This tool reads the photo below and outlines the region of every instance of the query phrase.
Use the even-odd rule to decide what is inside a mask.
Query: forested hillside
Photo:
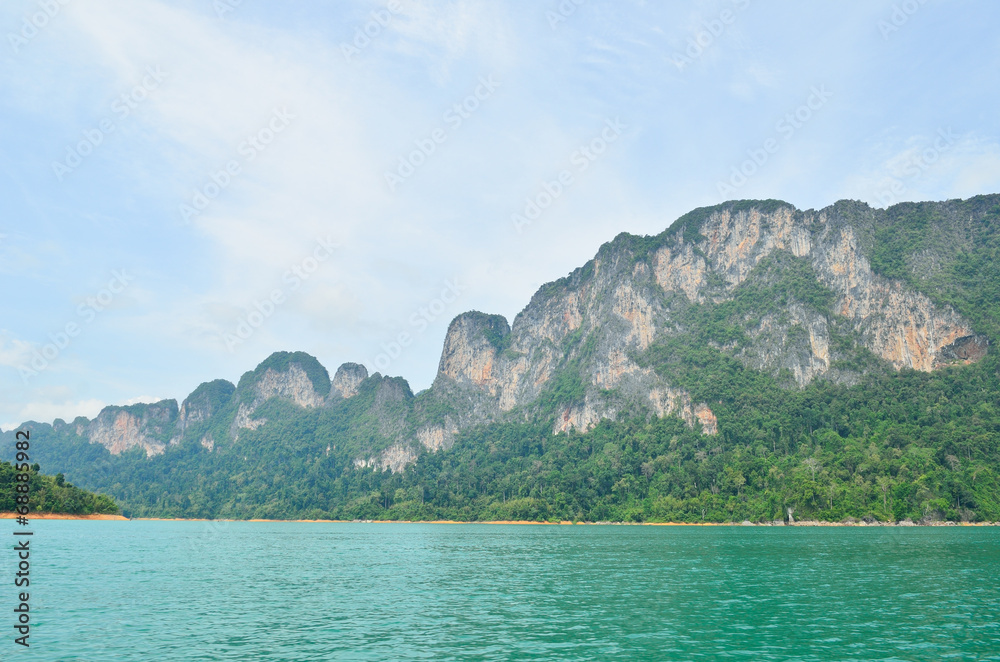
[[[95,420],[30,424],[33,456],[84,487],[114,495],[128,516],[271,518],[649,521],[725,521],[795,519],[1000,521],[1000,364],[995,350],[1000,330],[1000,195],[935,203],[904,203],[882,211],[848,200],[819,211],[800,211],[781,201],[741,201],[693,211],[653,238],[620,234],[583,267],[541,289],[514,322],[481,313],[461,314],[449,328],[435,385],[415,395],[403,379],[369,374],[363,366],[346,362],[333,376],[308,354],[277,352],[238,382],[209,381],[184,400],[106,409]],[[12,457],[13,433],[4,433],[0,452]]]
[[[39,473],[39,465],[33,464],[28,471],[28,517],[35,513],[50,513],[79,515],[102,514],[116,514],[120,511],[113,499],[104,494],[94,494],[74,486],[66,481],[63,475],[50,476]],[[16,470],[10,462],[2,461],[0,465],[0,512],[17,512],[19,505],[15,497],[23,493],[16,488],[26,483],[22,479],[23,473]]]

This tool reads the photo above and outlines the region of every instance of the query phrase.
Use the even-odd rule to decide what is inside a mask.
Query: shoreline
[[[59,513],[30,513],[24,516],[29,520],[39,520],[43,519],[52,520],[109,520],[128,521],[129,518],[119,515],[94,513],[87,515],[82,515]],[[20,516],[18,513],[6,512],[0,513],[0,519],[15,519]]]
[[[233,519],[137,517],[129,518],[119,515],[94,514],[90,515],[44,514],[28,514],[28,519],[146,521],[241,522],[329,523],[411,524],[479,524],[502,525],[569,526],[579,525],[590,526],[661,526],[694,527],[854,527],[862,528],[879,527],[967,527],[1000,526],[1000,522],[952,522],[944,521],[921,524],[905,520],[901,522],[833,522],[809,520],[797,521],[791,524],[779,521],[758,523],[744,522],[617,522],[606,521],[593,522],[510,520],[469,521],[447,520],[358,520],[294,519]],[[12,513],[0,513],[0,519],[14,519],[17,515]]]

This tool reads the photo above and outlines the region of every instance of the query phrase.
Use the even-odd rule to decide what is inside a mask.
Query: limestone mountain
[[[862,246],[880,220],[880,212],[857,203],[842,203],[818,212],[801,212],[784,203],[769,200],[761,203],[736,203],[692,212],[658,237],[640,238],[624,234],[602,247],[596,258],[567,277],[543,287],[510,326],[504,318],[475,312],[458,316],[447,330],[437,378],[424,399],[445,405],[451,402],[469,403],[417,433],[424,446],[438,448],[464,427],[497,419],[518,408],[555,409],[554,432],[592,428],[599,420],[646,410],[658,416],[677,415],[709,436],[717,433],[717,419],[708,403],[695,401],[665,370],[655,370],[650,359],[669,342],[699,332],[720,331],[707,341],[749,367],[779,376],[787,373],[800,388],[818,377],[852,384],[866,371],[886,368],[928,371],[956,362],[971,363],[986,355],[989,340],[950,306],[937,304],[903,280],[876,275]],[[706,306],[723,313],[723,329],[714,329],[698,316]]]
[[[221,379],[203,384],[183,401],[105,408],[96,419],[28,425],[53,441],[45,465],[73,476],[78,485],[108,488],[115,496],[149,491],[136,485],[146,479],[164,489],[135,502],[150,512],[164,512],[187,498],[166,475],[179,467],[225,480],[257,482],[251,458],[281,458],[282,467],[255,465],[260,471],[295,471],[322,483],[341,483],[339,497],[316,491],[310,507],[326,513],[359,497],[362,483],[374,488],[383,473],[400,482],[429,479],[428,471],[456,454],[455,443],[469,444],[530,426],[544,455],[545,437],[584,439],[632,425],[679,425],[670,451],[640,471],[647,483],[680,461],[679,439],[689,439],[691,458],[709,448],[715,457],[753,446],[760,454],[812,443],[833,404],[818,405],[803,442],[791,421],[777,422],[781,405],[767,401],[872,393],[873,384],[905,384],[917,374],[947,373],[994,361],[989,343],[998,336],[996,254],[1000,223],[1000,195],[936,203],[908,203],[882,210],[846,200],[820,210],[799,210],[781,201],[740,201],[694,210],[656,236],[619,235],[576,271],[539,289],[514,320],[479,312],[462,313],[448,326],[433,386],[415,396],[404,379],[369,373],[360,363],[343,363],[332,378],[316,358],[301,352],[273,354],[233,385]],[[210,489],[202,481],[198,508],[205,512],[256,512],[219,483]],[[437,469],[452,480],[463,480],[442,466]],[[990,367],[975,373],[996,381]],[[854,423],[841,423],[839,431],[855,430]]]

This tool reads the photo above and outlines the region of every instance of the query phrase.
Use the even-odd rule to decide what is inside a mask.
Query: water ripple
[[[1000,660],[1000,532],[986,528],[845,529],[692,527],[539,526],[296,523],[93,522],[38,521],[32,570],[32,647],[16,657],[25,660],[311,660]]]

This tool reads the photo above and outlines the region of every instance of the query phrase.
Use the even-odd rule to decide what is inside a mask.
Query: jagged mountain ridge
[[[447,449],[463,430],[495,421],[549,418],[553,432],[591,429],[599,420],[638,415],[677,416],[710,437],[720,428],[710,402],[696,402],[654,358],[658,350],[696,330],[699,311],[732,309],[724,331],[707,342],[750,368],[784,377],[792,389],[820,379],[849,383],[867,370],[934,370],[947,364],[976,362],[988,353],[988,338],[950,306],[935,302],[903,279],[888,277],[871,268],[880,227],[906,205],[879,211],[861,203],[841,202],[819,211],[800,211],[781,201],[741,201],[693,211],[653,238],[623,234],[601,247],[596,257],[567,277],[541,287],[511,325],[501,316],[472,312],[456,316],[446,333],[437,375],[431,388],[415,396],[403,379],[368,374],[363,365],[345,362],[332,378],[314,357],[300,352],[274,354],[234,385],[223,380],[202,384],[178,406],[175,401],[107,408],[94,420],[56,421],[55,428],[107,449],[113,455],[140,448],[151,458],[193,439],[210,453],[220,445],[235,446],[246,431],[268,431],[267,424],[311,410],[347,412],[365,433],[353,442],[354,466],[401,472],[424,452]],[[998,196],[983,196],[974,206],[984,214],[996,206]],[[960,202],[927,203],[944,216]],[[962,242],[960,222],[950,224],[951,242]],[[776,294],[766,306],[760,303],[762,291]],[[269,413],[273,401],[287,405]],[[756,304],[741,308],[744,298]]]

